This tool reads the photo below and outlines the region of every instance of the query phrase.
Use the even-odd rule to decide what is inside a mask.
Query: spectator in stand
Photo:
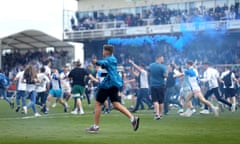
[[[70,19],[72,30],[78,30],[76,25],[74,17],[72,15],[71,21]]]
[[[48,52],[48,53],[45,51],[38,52],[40,51],[33,51],[35,52],[28,51],[28,52],[24,54],[16,52],[9,53],[2,57],[3,63],[3,65],[5,73],[8,73],[13,69],[23,65],[29,64],[29,63],[33,65],[38,69],[39,68],[43,65],[41,64],[45,65],[45,62],[49,60],[50,58],[55,60],[55,63],[65,64],[67,62],[66,60],[68,52],[66,51],[56,51],[53,53]]]
[[[141,26],[145,23],[140,19],[143,19],[139,17],[141,16],[145,19],[151,20],[150,24],[156,25],[160,24],[179,23],[183,22],[185,23],[192,22],[193,17],[201,17],[208,21],[217,20],[217,21],[225,19],[228,17],[228,13],[231,12],[231,19],[234,14],[237,19],[239,15],[238,9],[236,9],[233,4],[229,10],[229,8],[225,3],[222,7],[218,5],[214,8],[212,8],[206,9],[206,6],[202,5],[198,8],[197,7],[193,8],[185,9],[172,9],[168,8],[166,4],[163,4],[159,5],[152,5],[151,8],[144,10],[140,13],[119,13],[115,15],[114,14],[110,12],[107,16],[102,12],[98,13],[98,16],[92,17],[94,18],[90,18],[87,16],[81,17],[79,16],[79,12],[76,13],[76,17],[78,20],[79,24],[78,24],[81,28],[79,29],[91,29],[88,22],[85,26],[84,21],[85,20],[93,19],[89,21],[104,22],[114,22],[114,17],[118,21],[123,21],[129,26]],[[71,18],[70,21],[72,25],[72,18]]]

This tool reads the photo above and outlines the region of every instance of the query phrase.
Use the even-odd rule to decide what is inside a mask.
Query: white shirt
[[[219,87],[218,80],[219,76],[219,72],[215,69],[211,67],[208,67],[204,73],[202,81],[207,82],[208,82],[209,87],[210,89]]]
[[[26,84],[26,91],[29,92],[36,91],[36,84]]]
[[[26,83],[23,83],[22,81],[24,73],[24,71],[21,71],[17,73],[16,78],[17,80],[18,78],[18,81],[17,90],[24,91],[26,91]]]
[[[235,75],[232,71],[231,77],[231,81],[232,85],[228,88],[234,88],[234,83],[233,79],[235,78]],[[223,79],[226,75],[230,73],[230,70],[226,70],[228,71],[224,71],[221,75],[221,79]],[[224,83],[224,88],[226,88],[225,84]]]
[[[175,75],[179,75],[181,73],[176,69],[173,70],[174,74]]]
[[[36,91],[39,92],[45,92],[47,90],[46,87],[47,85],[50,81],[48,77],[45,73],[40,73],[38,74],[37,74],[39,81],[40,79],[40,83],[41,84],[37,85],[37,87]]]
[[[198,74],[197,70],[192,67],[188,68],[190,69],[185,70],[185,74],[183,75],[186,75],[187,79],[188,82],[191,88],[191,90],[195,91],[199,91],[200,89],[200,87],[198,81]]]
[[[195,68],[192,69],[195,71],[197,79],[199,76],[199,74],[197,69]]]
[[[104,79],[104,77],[100,75],[103,73],[107,73],[106,69],[104,69],[100,68],[97,72],[96,77],[99,81],[100,84]]]
[[[60,79],[59,78],[59,74],[57,73],[53,73],[51,77],[52,78],[51,81],[52,85],[52,89],[57,90],[61,89]],[[54,77],[57,77],[59,79],[54,79]]]
[[[71,89],[70,82],[68,79],[69,72],[65,73],[66,72],[62,72],[60,75],[61,83],[63,89]]]
[[[149,88],[148,77],[148,72],[145,70],[141,70],[140,73],[141,71],[140,76],[140,88]]]
[[[45,68],[45,73],[47,76],[51,76],[51,70],[47,65],[43,67]]]

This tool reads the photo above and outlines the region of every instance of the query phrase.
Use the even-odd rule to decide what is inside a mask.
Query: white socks
[[[130,121],[133,122],[134,120],[134,116],[131,116]]]
[[[92,126],[95,128],[99,128],[99,126],[95,124]]]

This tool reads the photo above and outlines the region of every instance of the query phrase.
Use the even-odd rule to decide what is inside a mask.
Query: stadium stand
[[[168,8],[168,5],[164,4],[159,5],[152,5],[144,10],[137,12],[126,12],[118,12],[120,13],[112,12],[93,12],[93,16],[86,14],[82,14],[86,12],[79,11],[75,13],[75,19],[73,16],[71,19],[71,25],[73,30],[99,29],[104,28],[96,25],[99,23],[106,22],[114,22],[115,20],[118,22],[123,22],[116,25],[116,27],[127,26],[131,26],[129,27],[136,26],[156,25],[165,24],[173,24],[183,22],[187,23],[188,22],[192,22],[194,17],[201,17],[207,21],[230,20],[237,18],[234,5],[229,5],[229,6],[225,4],[222,6],[217,5],[216,7],[206,8],[205,6],[195,7],[187,9],[180,9]],[[144,7],[140,7],[140,9],[144,9]],[[111,11],[117,11],[116,9]]]
[[[23,65],[31,63],[32,64],[37,68],[41,68],[40,67],[45,61],[50,59],[57,65],[61,66],[66,64],[67,63],[72,62],[71,57],[71,50],[73,50],[73,46],[54,37],[40,31],[34,30],[26,30],[2,38],[0,39],[1,43],[0,46],[3,54],[1,59],[2,63],[2,69],[7,75],[11,70],[11,72],[16,73]],[[46,49],[48,48],[52,48],[51,50],[47,52]],[[6,51],[6,50],[10,50],[11,51]]]
[[[163,51],[169,64],[172,61],[176,61],[182,65],[186,59],[195,59],[199,61],[209,60],[216,64],[239,63],[239,56],[235,55],[239,52],[239,30],[240,26],[238,5],[240,4],[232,0],[186,0],[178,2],[172,0],[154,1],[135,0],[121,1],[109,0],[101,1],[94,5],[95,1],[89,1],[82,0],[78,1],[78,11],[75,12],[65,11],[64,20],[68,23],[64,27],[64,39],[67,41],[84,42],[85,47],[86,58],[91,58],[93,54],[101,56],[101,45],[109,42],[112,38],[116,38],[111,44],[116,46],[117,55],[121,61],[125,65],[128,58],[143,59],[146,64],[152,61],[155,54]],[[180,48],[171,43],[171,39],[177,39],[176,42],[182,40],[179,44],[183,44]],[[230,55],[224,58],[224,54]],[[157,40],[151,40],[157,37]],[[189,31],[192,33],[187,33]]]
[[[97,4],[99,5],[88,5],[90,1],[85,1],[78,1],[79,10],[75,12],[69,11],[64,11],[64,40],[77,41],[104,39],[114,37],[124,37],[154,34],[169,34],[181,32],[181,25],[184,24],[188,25],[190,31],[195,31],[199,30],[195,23],[199,23],[200,27],[209,27],[213,28],[218,27],[226,27],[231,30],[234,29],[239,28],[239,9],[238,11],[239,3],[232,0],[211,0],[207,1],[193,0],[188,0],[179,2],[171,1],[144,1],[140,0],[136,1],[102,1]],[[94,0],[91,2],[94,3]]]

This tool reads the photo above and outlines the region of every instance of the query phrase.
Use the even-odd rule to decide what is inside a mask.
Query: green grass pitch
[[[42,117],[34,118],[31,109],[28,109],[29,113],[25,115],[18,113],[11,109],[5,101],[1,100],[0,103],[0,144],[70,144],[240,144],[240,110],[234,113],[227,111],[220,113],[220,117],[214,117],[213,114],[207,115],[200,115],[199,112],[189,118],[181,117],[176,114],[176,110],[172,110],[169,115],[158,121],[153,120],[153,110],[143,110],[136,113],[140,118],[140,126],[138,131],[134,132],[130,123],[129,119],[124,116],[119,112],[114,110],[108,115],[102,115],[100,125],[100,130],[98,134],[90,134],[84,131],[93,123],[93,106],[84,105],[86,114],[84,115],[72,115],[69,113],[63,113],[63,108],[59,103],[56,108],[51,108],[49,115],[43,115]]]

